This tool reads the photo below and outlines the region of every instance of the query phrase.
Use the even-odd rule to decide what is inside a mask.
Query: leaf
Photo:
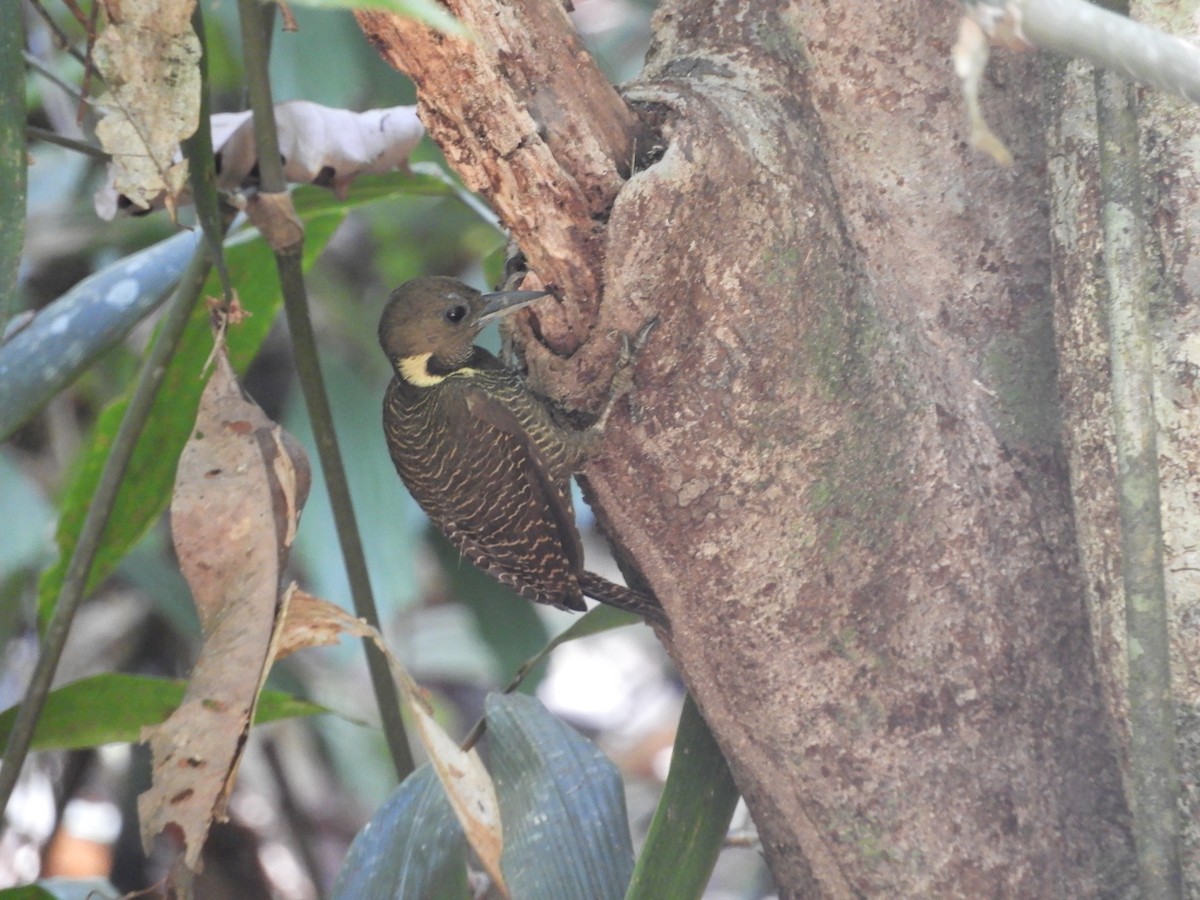
[[[354,634],[362,636],[363,623],[338,606],[313,596],[293,584],[290,589],[291,596],[286,608],[274,657],[277,661],[299,650],[338,643],[344,634]]]
[[[507,895],[501,864],[502,839],[501,816],[494,784],[475,749],[462,751],[437,723],[417,687],[402,671],[398,676],[401,691],[416,722],[419,736],[452,808],[472,848],[498,888]]]
[[[185,231],[129,256],[84,279],[44,309],[0,347],[0,440],[7,438],[55,394],[71,382],[100,355],[125,338],[135,325],[163,302],[178,281],[199,241],[200,231]]]
[[[295,614],[290,610],[285,620],[280,644],[288,646],[311,638],[314,643],[328,643],[327,638],[339,632],[372,639],[385,655],[404,704],[415,721],[419,737],[466,838],[495,883],[502,886],[503,879],[500,866],[501,838],[500,817],[492,781],[475,750],[462,751],[437,723],[421,690],[386,646],[377,630],[331,603],[296,592],[300,599]]]
[[[141,538],[167,505],[177,460],[190,431],[204,383],[200,375],[213,346],[208,311],[198,307],[172,361],[148,421],[139,439],[120,489],[89,576],[87,590],[91,591],[113,571],[120,560]],[[231,361],[240,372],[249,364],[269,330],[281,303],[273,256],[269,248],[252,233],[244,233],[227,241],[226,262],[242,306],[252,315],[227,334]],[[57,533],[60,557],[42,576],[39,586],[39,617],[45,622],[57,598],[68,561],[127,403],[127,396],[114,401],[101,413],[87,446],[83,449],[63,498]],[[304,261],[310,267],[344,217],[344,212],[318,217],[308,224]],[[215,274],[205,286],[205,294],[219,295],[220,289]],[[312,195],[297,191],[297,208],[305,215],[301,198]]]
[[[702,897],[725,840],[739,794],[726,760],[692,698],[688,694],[681,714],[668,778],[635,869],[626,900],[655,900],[666,897],[682,899]]]
[[[52,691],[37,725],[31,750],[81,749],[112,743],[134,743],[139,741],[141,728],[164,721],[182,702],[187,682],[179,679],[167,679],[121,673],[105,673],[70,683]],[[256,708],[255,723],[260,724],[283,719],[331,712],[326,708],[278,691],[264,691]],[[5,747],[18,711],[15,706],[0,714],[0,748]]]
[[[301,5],[317,8],[375,9],[392,12],[402,16],[423,22],[446,34],[461,37],[469,37],[470,33],[462,23],[451,14],[436,0],[300,0]]]
[[[195,871],[211,823],[223,817],[259,693],[273,658],[281,609],[279,584],[311,480],[307,458],[298,444],[243,394],[222,345],[217,346],[215,370],[203,394],[192,434],[180,458],[171,507],[172,532],[180,567],[192,590],[205,640],[182,703],[165,722],[142,731],[153,752],[152,786],[137,798],[143,841],[148,853],[157,834],[173,826],[185,844],[185,863]]]
[[[536,699],[522,695],[490,694],[486,700],[487,738],[500,807],[505,841],[501,865],[512,897],[584,897],[594,900],[623,897],[633,868],[633,854],[621,779],[614,765],[589,741],[549,713]]]
[[[119,4],[110,4],[110,22],[95,42],[94,60],[109,90],[96,102],[105,114],[96,127],[97,138],[111,155],[110,174],[116,193],[126,197],[138,208],[148,209],[156,197],[164,196],[171,207],[187,181],[187,164],[178,158],[178,144],[195,132],[199,121],[201,45],[190,23],[195,0],[124,0]]]
[[[331,186],[338,197],[344,197],[349,184],[359,175],[384,173],[407,166],[408,157],[426,133],[413,105],[357,112],[329,107],[308,101],[292,101],[275,105],[275,116],[285,176],[289,182]],[[215,143],[221,160],[219,186],[227,190],[241,187],[257,169],[258,163],[252,120],[248,114],[235,114],[243,119],[222,144]]]
[[[642,624],[642,618],[633,613],[627,612],[607,605],[597,605],[577,619],[566,629],[544,645],[537,653],[522,664],[506,688],[506,693],[515,690],[525,679],[527,675],[555,649],[564,643],[628,625]]]
[[[386,898],[392,900],[462,900],[470,896],[467,880],[467,841],[432,767],[426,764],[414,771],[392,794],[354,839],[338,873],[332,892],[332,900],[359,900],[363,898]]]
[[[426,133],[413,105],[381,108],[359,112],[298,100],[277,104],[274,108],[281,156],[284,162],[284,175],[289,182],[331,188],[337,197],[344,200],[351,183],[359,177],[407,170],[409,156]],[[219,176],[216,183],[222,191],[232,192],[258,183],[258,161],[252,114],[248,111],[214,114],[210,120]],[[96,195],[97,213],[107,220],[122,212],[141,214],[176,201],[188,201],[186,194],[170,195],[164,191],[143,198],[136,205],[125,201],[110,165],[110,180]],[[176,147],[174,159],[183,158]]]
[[[34,884],[8,888],[0,890],[0,900],[57,900],[54,894],[42,886]]]
[[[0,900],[116,900],[120,895],[107,879],[96,878],[76,879],[59,877],[40,880],[34,884],[0,890]]]

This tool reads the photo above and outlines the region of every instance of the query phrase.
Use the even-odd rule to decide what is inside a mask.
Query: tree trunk
[[[614,417],[604,449],[586,473],[594,505],[632,573],[653,588],[674,623],[670,651],[727,756],[759,827],[782,896],[1092,897],[1128,895],[1136,878],[1127,798],[1123,626],[1103,315],[1097,306],[1093,172],[1084,135],[1096,101],[1086,79],[1039,55],[996,53],[984,83],[984,110],[1017,159],[1010,170],[973,151],[950,56],[958,8],[917,3],[664,2],[645,72],[622,94],[642,125],[623,119],[586,73],[565,83],[553,75],[568,65],[590,68],[553,3],[454,0],[479,38],[473,46],[379,14],[359,14],[367,33],[417,83],[423,119],[467,180],[491,198],[541,276],[567,299],[561,315],[525,328],[531,377],[564,401],[593,402],[615,348],[605,335],[660,318],[637,367],[639,418]],[[1174,291],[1174,356],[1163,362],[1163,417],[1197,414],[1196,351],[1194,261],[1178,245],[1197,192],[1159,181],[1178,203],[1154,219],[1162,284]],[[1195,510],[1196,428],[1164,450],[1178,475],[1163,504]],[[1169,523],[1168,562],[1194,583],[1196,541]],[[582,161],[552,139],[568,109],[573,145],[608,147]]]

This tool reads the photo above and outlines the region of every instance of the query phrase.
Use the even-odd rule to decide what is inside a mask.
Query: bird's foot
[[[656,315],[645,323],[632,338],[624,332],[614,332],[611,337],[620,339],[621,348],[616,364],[616,369],[611,385],[609,395],[593,427],[595,432],[602,432],[612,411],[620,399],[626,397],[632,421],[636,422],[640,420],[643,408],[637,401],[635,396],[634,369],[633,365],[659,320]]]

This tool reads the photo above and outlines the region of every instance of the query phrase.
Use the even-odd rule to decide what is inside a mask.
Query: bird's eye
[[[468,312],[467,306],[463,305],[457,305],[447,309],[444,313],[444,317],[450,324],[458,324],[465,318]]]

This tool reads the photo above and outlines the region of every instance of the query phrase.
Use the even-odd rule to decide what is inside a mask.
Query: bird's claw
[[[651,333],[658,322],[658,317],[654,316],[640,327],[632,339],[626,332],[614,332],[611,336],[620,338],[621,345],[609,397],[603,417],[605,420],[618,399],[623,397],[627,399],[631,420],[636,423],[642,418],[643,406],[635,400],[633,363],[645,345]]]
[[[617,365],[622,367],[627,366],[639,355],[654,328],[658,325],[659,317],[656,315],[643,324],[632,338],[625,332],[612,332],[610,337],[621,339],[621,350],[618,358]]]

